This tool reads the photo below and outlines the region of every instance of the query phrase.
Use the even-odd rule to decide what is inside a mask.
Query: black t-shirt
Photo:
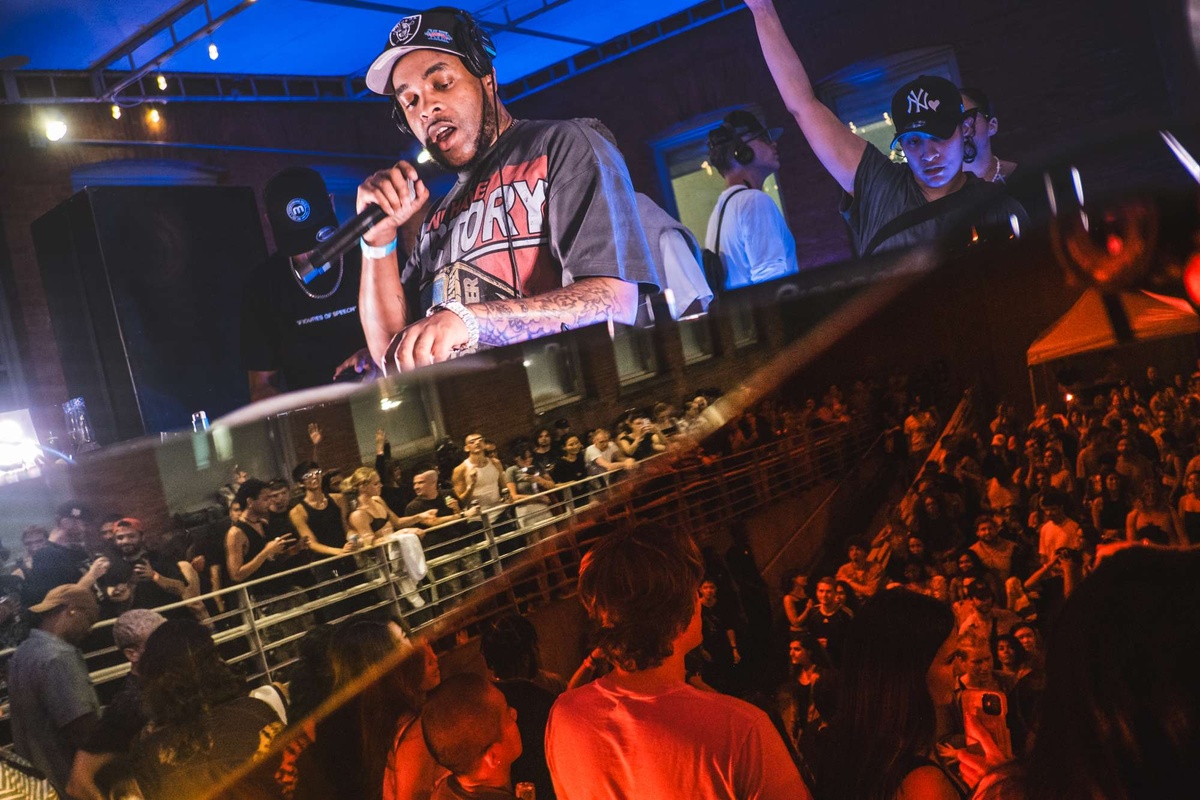
[[[409,516],[420,514],[430,510],[436,510],[438,517],[450,517],[454,513],[447,504],[445,498],[440,494],[432,500],[418,497],[409,502],[405,509],[404,515]],[[422,539],[423,546],[427,551],[430,547],[441,544],[464,535],[466,531],[461,524],[447,525],[442,528],[428,531]],[[439,553],[431,553],[432,557]]]
[[[88,740],[82,749],[90,753],[125,753],[129,751],[138,735],[149,721],[143,710],[141,685],[136,675],[130,674],[104,711]]]
[[[537,800],[553,800],[555,796],[546,759],[544,745],[545,733],[551,708],[556,698],[555,694],[529,680],[515,679],[506,681],[498,681],[494,684],[504,695],[508,703],[517,713],[517,722],[523,745],[522,755],[512,764],[512,780],[514,784],[523,781],[534,782]]]
[[[274,710],[264,702],[250,697],[240,697],[206,711],[197,711],[203,729],[216,735],[208,736],[209,748],[179,756],[175,743],[180,731],[169,725],[151,732],[134,746],[135,773],[146,800],[205,796],[230,775],[254,759],[265,758],[277,765],[281,755],[269,753],[271,742],[284,727]],[[257,770],[240,785],[247,796],[267,797],[275,787],[272,779],[275,769]]]
[[[88,554],[81,548],[64,546],[53,542],[47,542],[45,546],[34,554],[31,569],[23,587],[22,596],[23,606],[27,608],[41,602],[50,590],[60,585],[77,583],[88,569]]]
[[[245,285],[242,310],[242,367],[248,371],[280,371],[288,391],[332,383],[333,370],[344,360],[366,345],[358,312],[358,297],[361,274],[361,256],[358,248],[352,248],[331,270],[316,278],[310,285],[302,286],[286,256],[276,253],[258,266]]]
[[[552,477],[556,484],[572,482],[582,480],[587,477],[587,467],[582,452],[573,462],[561,457],[553,466]]]
[[[900,249],[920,243],[948,239],[954,244],[959,237],[964,245],[973,226],[982,237],[1008,238],[1012,231],[1009,215],[1016,215],[1022,230],[1029,228],[1028,216],[1019,202],[1004,194],[1000,187],[980,180],[972,174],[967,174],[966,184],[952,195],[956,200],[947,203],[944,209],[932,218],[895,234],[878,245],[876,252]],[[839,209],[850,226],[855,252],[864,256],[863,250],[883,226],[899,215],[928,203],[912,171],[906,164],[894,163],[874,146],[868,145],[855,173],[853,196],[844,195]]]
[[[832,615],[825,616],[817,606],[806,622],[806,626],[817,638],[826,640],[826,650],[835,664],[839,663],[842,643],[853,618],[840,606]]]
[[[133,598],[131,608],[152,609],[180,601],[181,597],[167,591],[151,581],[141,581],[133,582],[130,574],[131,586],[133,590]],[[164,578],[180,581],[184,581],[183,575],[176,561],[157,552],[146,551],[144,557],[151,567]],[[176,615],[183,617],[190,616],[190,612],[185,608],[175,609]]]

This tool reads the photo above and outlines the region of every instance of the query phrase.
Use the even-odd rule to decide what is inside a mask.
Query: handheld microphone
[[[356,216],[342,225],[326,240],[320,243],[310,253],[296,257],[294,261],[296,273],[303,283],[308,284],[326,271],[326,265],[355,246],[363,235],[388,215],[380,206],[372,203]]]
[[[363,211],[341,226],[327,239],[319,244],[308,254],[299,256],[294,259],[296,273],[303,283],[307,284],[326,272],[331,261],[354,247],[362,236],[387,216],[379,205],[373,203],[367,205]],[[411,198],[416,199],[416,191],[414,182],[410,180],[408,186]]]

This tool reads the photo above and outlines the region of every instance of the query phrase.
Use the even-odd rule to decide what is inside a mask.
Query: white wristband
[[[480,331],[477,316],[460,302],[453,301],[432,306],[427,312],[427,318],[440,311],[447,311],[454,314],[460,318],[466,327],[468,334],[468,341],[466,345],[457,355],[474,352],[478,349]]]
[[[360,244],[363,255],[368,258],[377,260],[385,257],[396,251],[397,247],[397,240],[393,239],[391,242],[384,246],[380,247],[370,245],[360,238]]]

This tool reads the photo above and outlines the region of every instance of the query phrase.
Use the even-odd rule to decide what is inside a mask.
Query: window
[[[956,85],[961,85],[955,55],[950,47],[933,47],[905,51],[886,57],[852,64],[819,84],[816,89],[819,98],[845,123],[857,134],[897,162],[904,162],[903,151],[891,148],[894,130],[890,116],[891,97],[899,86],[922,75],[934,75],[946,78]]]
[[[524,366],[535,410],[539,412],[575,401],[582,397],[577,354],[573,342],[548,341],[542,342],[537,341],[524,344]]]
[[[704,243],[709,219],[721,192],[726,188],[724,180],[716,169],[708,163],[707,137],[710,130],[720,125],[722,118],[733,109],[729,108],[696,117],[672,128],[651,143],[663,189],[664,207]],[[782,204],[775,175],[767,179],[763,189],[782,210]],[[745,107],[762,118],[761,112],[754,106]]]
[[[431,385],[417,382],[401,384],[395,380],[385,380],[377,382],[378,392],[357,393],[350,402],[359,450],[367,460],[373,459],[375,452],[375,431],[383,429],[392,445],[392,453],[395,458],[427,452],[433,449],[440,426],[435,412],[438,408],[436,394]]]
[[[731,311],[730,318],[733,330],[735,348],[742,348],[757,343],[759,339],[759,332],[752,308],[749,304],[740,304]]]
[[[706,317],[701,317],[680,321],[679,328],[682,344],[684,360],[686,364],[692,364],[710,358],[714,355],[714,350],[710,322]]]
[[[616,326],[613,343],[619,379],[622,385],[633,383],[653,376],[658,373],[658,361],[652,331],[644,328]]]

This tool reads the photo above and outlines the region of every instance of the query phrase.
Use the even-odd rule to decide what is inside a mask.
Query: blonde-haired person
[[[361,547],[369,547],[395,534],[410,534],[417,538],[425,536],[423,528],[436,524],[436,511],[427,511],[419,514],[401,517],[389,508],[381,496],[382,480],[374,467],[360,467],[342,482],[343,493],[355,500],[348,518],[350,534],[357,535]],[[416,591],[416,582],[424,578],[426,566],[418,541],[400,535],[399,548],[407,574],[402,574],[398,579],[399,586],[406,599],[415,607],[423,607],[424,601]]]

